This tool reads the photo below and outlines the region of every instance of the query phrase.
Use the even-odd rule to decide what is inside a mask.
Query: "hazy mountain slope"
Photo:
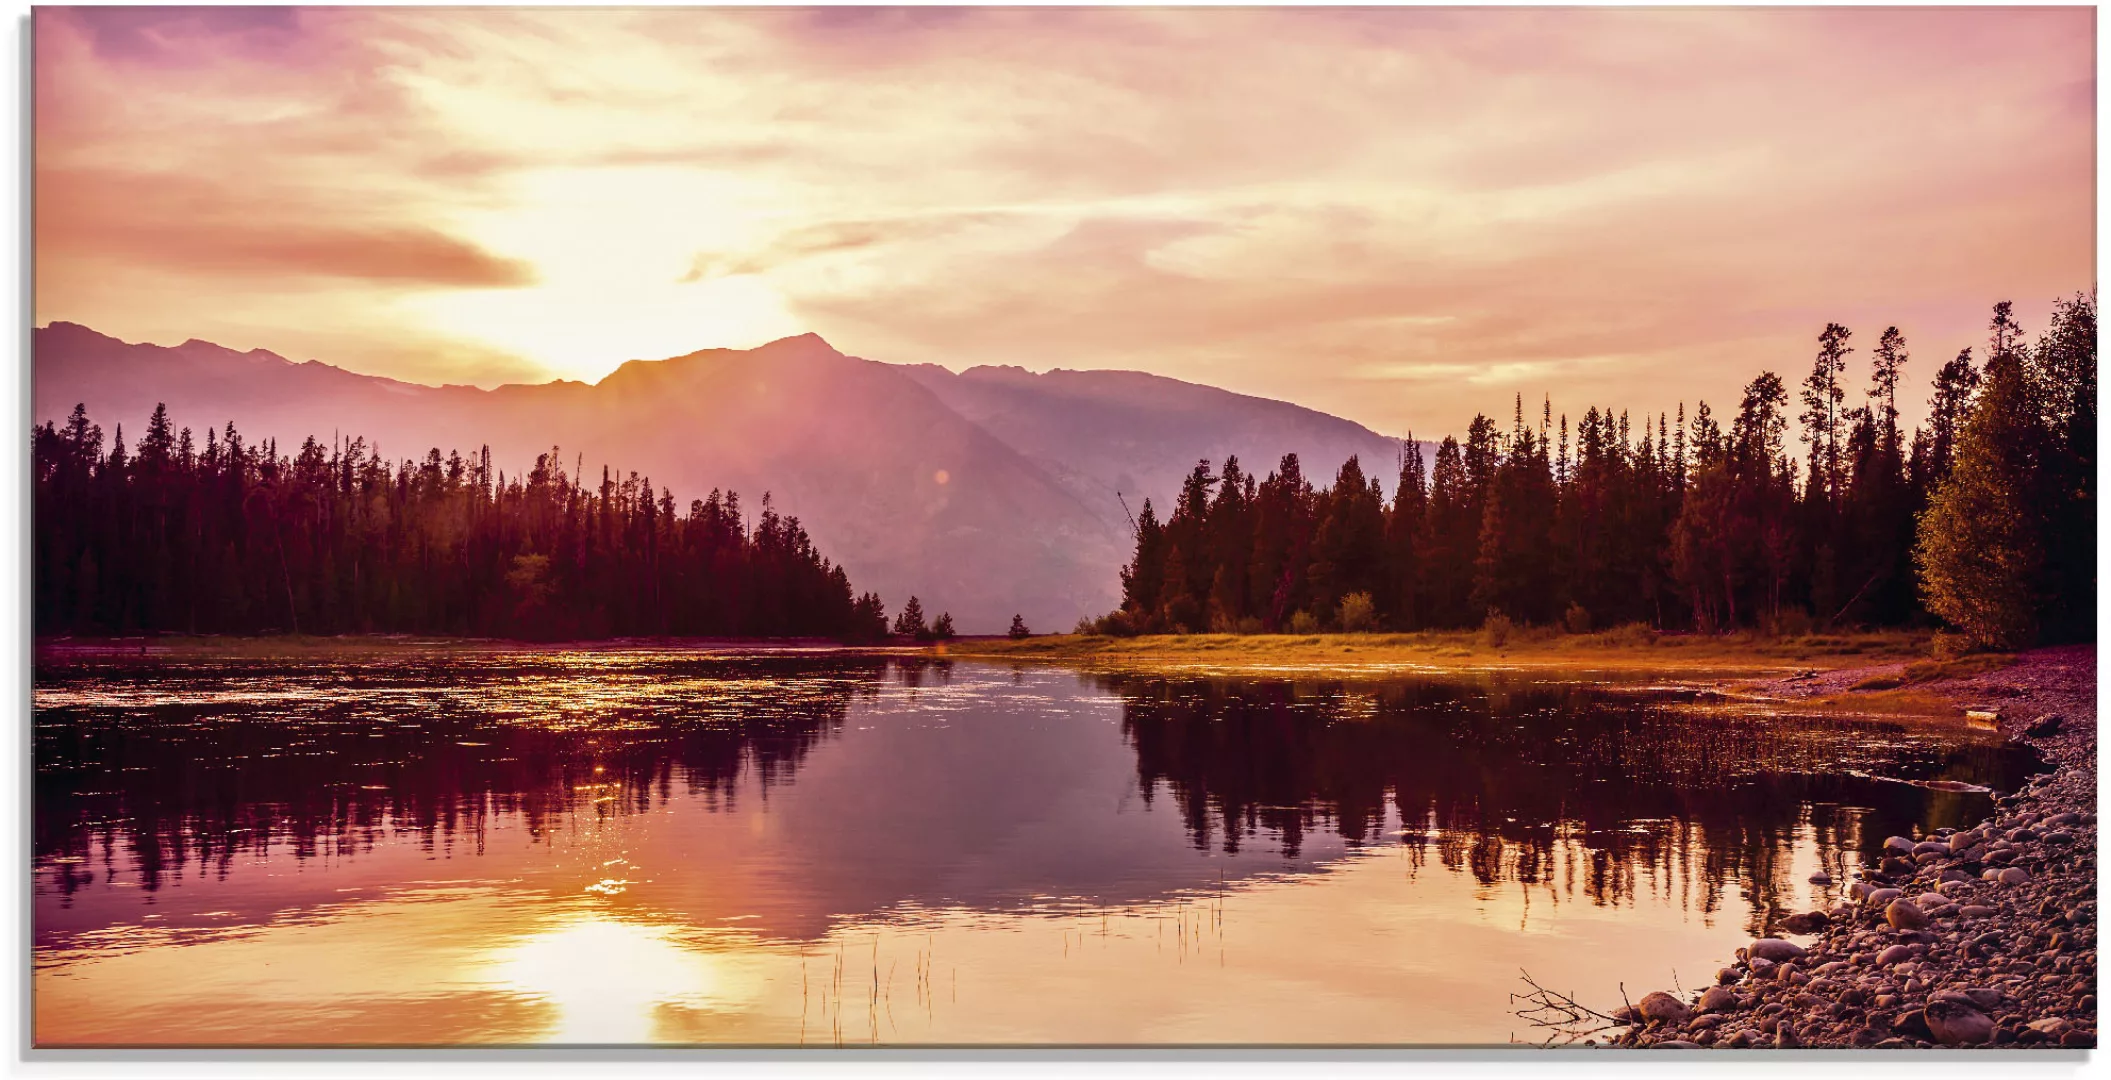
[[[1350,421],[1299,406],[1140,372],[1055,370],[1039,375],[1011,366],[982,366],[956,374],[935,365],[918,365],[905,370],[947,404],[1047,470],[1104,520],[1127,529],[1116,491],[1124,495],[1131,513],[1140,511],[1144,496],[1153,500],[1162,519],[1195,461],[1207,457],[1219,471],[1226,457],[1236,454],[1245,470],[1265,477],[1286,453],[1298,453],[1303,473],[1317,486],[1326,486],[1347,457],[1358,455],[1366,473],[1381,479],[1390,494],[1398,471],[1400,440],[1380,435]]]
[[[34,418],[59,421],[80,401],[109,433],[121,422],[135,441],[155,403],[166,401],[177,424],[200,431],[233,420],[248,440],[277,437],[284,453],[306,435],[363,434],[395,459],[488,443],[502,468],[519,471],[555,444],[568,471],[581,461],[591,483],[603,464],[634,470],[673,490],[682,505],[716,487],[738,489],[752,510],[768,490],[781,512],[799,516],[826,553],[846,566],[856,587],[879,590],[892,611],[915,592],[930,611],[952,610],[964,631],[1001,631],[1016,611],[1041,628],[1067,628],[1081,613],[1106,611],[1114,605],[1127,535],[1084,508],[1045,472],[949,408],[899,368],[843,356],[815,337],[787,339],[752,351],[712,350],[661,361],[633,361],[594,385],[572,382],[496,388],[423,387],[194,342],[173,349],[124,343],[77,326],[57,324],[35,331]]]
[[[665,360],[629,362],[596,384],[567,381],[495,388],[426,387],[194,340],[173,348],[126,343],[69,323],[34,330],[34,419],[62,421],[78,401],[109,434],[120,424],[135,443],[157,401],[199,436],[232,420],[250,442],[276,437],[287,454],[306,436],[362,435],[394,460],[488,444],[507,473],[522,471],[555,445],[563,467],[596,484],[603,465],[639,472],[686,504],[715,488],[739,490],[752,515],[767,491],[780,512],[800,517],[823,550],[895,610],[914,592],[932,613],[950,609],[965,632],[1000,632],[1017,612],[1038,630],[1057,630],[1114,607],[1130,538],[1116,490],[1138,511],[1148,496],[1165,512],[1194,461],[1236,454],[1249,469],[1265,475],[1286,452],[1298,452],[1307,477],[1323,486],[1351,453],[1391,489],[1399,443],[1345,420],[1289,404],[1136,372],[1055,371],[1038,375],[1007,367],[979,367],[957,375],[935,366],[888,365],[843,355],[812,334],[750,350],[707,350]]]

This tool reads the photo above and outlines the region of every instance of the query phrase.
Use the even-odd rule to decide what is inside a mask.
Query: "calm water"
[[[2033,764],[1982,734],[1913,720],[1834,718],[1700,701],[1691,692],[1556,685],[1509,678],[1328,681],[1110,676],[838,653],[756,655],[591,650],[370,660],[39,664],[35,692],[35,1031],[38,1044],[719,1043],[828,1045],[1002,1043],[1495,1043],[1543,1037],[1510,1014],[1520,968],[1588,999],[1707,981],[1730,951],[1776,916],[1826,899],[1806,878],[1822,865],[1838,877],[1891,832],[1976,818],[1986,799],[1898,782],[1939,778],[2012,787]]]

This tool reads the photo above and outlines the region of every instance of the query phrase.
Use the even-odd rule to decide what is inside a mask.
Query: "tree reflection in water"
[[[852,698],[875,692],[891,666],[906,684],[923,679],[922,664],[835,655],[823,661],[749,660],[667,661],[611,672],[598,657],[575,666],[543,659],[360,666],[337,679],[300,666],[125,671],[104,666],[71,674],[90,687],[137,685],[146,704],[107,703],[92,689],[71,704],[67,674],[40,672],[39,689],[54,688],[65,705],[35,710],[36,851],[59,891],[70,894],[127,855],[142,887],[150,891],[197,863],[226,876],[238,858],[350,856],[410,840],[430,851],[463,845],[480,854],[487,822],[516,815],[538,837],[557,817],[648,813],[680,787],[711,810],[736,808],[745,772],[761,797],[788,780],[817,743],[839,733]]]
[[[1935,792],[1854,774],[1953,779],[2010,788],[2032,765],[2027,753],[1917,722],[1788,715],[1693,701],[1693,696],[1498,679],[1359,682],[1020,675],[978,666],[964,679],[946,661],[842,653],[761,657],[535,652],[383,662],[313,661],[39,667],[35,715],[35,849],[41,880],[64,901],[89,883],[125,875],[149,893],[198,872],[224,879],[245,861],[356,857],[388,844],[481,855],[488,827],[502,820],[535,836],[578,821],[654,812],[675,797],[715,814],[791,784],[818,747],[841,737],[857,703],[889,696],[888,722],[937,731],[921,740],[847,740],[841,753],[924,754],[917,781],[904,781],[906,756],[830,777],[865,818],[805,821],[805,843],[835,862],[894,859],[893,873],[844,874],[824,860],[830,913],[961,891],[966,903],[1018,903],[1015,894],[1169,894],[1222,871],[1166,858],[1122,809],[1069,797],[1133,767],[1145,814],[1170,810],[1198,854],[1247,855],[1238,872],[1266,872],[1270,847],[1291,865],[1313,865],[1314,835],[1333,834],[1351,848],[1400,844],[1409,863],[1607,905],[1631,904],[1643,889],[1711,914],[1734,885],[1763,913],[1794,893],[1791,853],[1816,849],[1837,876],[1894,830],[1962,823],[1984,811],[1984,797]],[[1039,813],[1078,843],[1074,855],[1035,848],[994,861]],[[1104,755],[1063,755],[1080,739],[1108,739]],[[813,828],[851,837],[819,844]],[[1125,752],[1108,728],[1117,711]],[[979,859],[980,877],[954,863]]]
[[[1255,836],[1270,834],[1292,858],[1306,833],[1329,829],[1354,846],[1381,843],[1388,801],[1407,826],[1397,838],[1416,868],[1430,860],[1491,886],[1507,882],[1584,897],[1601,906],[1630,902],[1645,879],[1658,891],[1682,886],[1684,905],[1713,913],[1732,883],[1746,890],[1761,918],[1793,893],[1789,862],[1799,831],[1814,843],[1837,880],[1853,855],[1872,856],[1890,831],[1966,824],[1986,811],[1985,796],[1928,790],[1875,777],[1952,779],[2007,789],[2033,768],[2029,752],[1920,723],[1787,714],[1696,702],[1696,695],[1495,681],[1292,682],[1245,679],[1169,679],[1098,675],[1097,684],[1123,699],[1123,730],[1134,748],[1143,792],[1171,794],[1196,846],[1234,852]]]

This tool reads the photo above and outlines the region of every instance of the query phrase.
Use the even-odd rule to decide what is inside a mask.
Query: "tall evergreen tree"
[[[2041,576],[2045,552],[2040,509],[2031,503],[2032,479],[2041,445],[2022,366],[2006,349],[1988,357],[1983,390],[1957,440],[1952,468],[1941,479],[1923,516],[1915,555],[1928,608],[1976,643],[1993,647],[2014,647],[2030,643],[2039,631],[2038,610],[2044,599]]]

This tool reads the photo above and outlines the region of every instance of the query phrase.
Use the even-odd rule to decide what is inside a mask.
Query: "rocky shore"
[[[1684,997],[1658,990],[1619,1010],[1627,1024],[1613,1045],[1668,1048],[1758,1048],[2095,1047],[2097,1038],[2096,775],[2095,649],[2082,646],[2033,650],[2005,669],[1919,686],[1995,719],[2004,734],[2037,747],[2053,767],[2015,793],[1995,797],[1995,815],[1973,828],[1887,838],[1880,864],[1864,868],[1831,910],[1796,913],[1782,920],[1779,930],[1807,941],[1768,936],[1740,949],[1711,987]],[[1868,671],[1775,683],[1766,689],[1789,698],[1837,692]]]

